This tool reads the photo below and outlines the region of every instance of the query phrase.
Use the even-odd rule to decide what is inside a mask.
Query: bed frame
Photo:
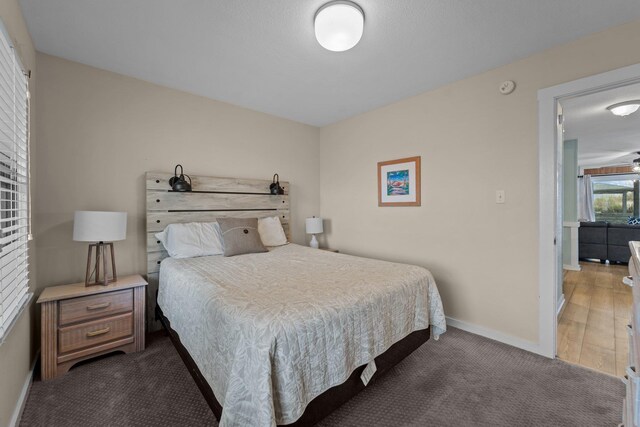
[[[171,327],[171,323],[157,303],[158,278],[160,261],[168,256],[154,235],[172,223],[201,222],[212,222],[221,217],[264,217],[278,215],[290,240],[289,182],[281,182],[286,194],[276,196],[269,193],[270,180],[257,180],[192,176],[192,193],[171,192],[168,182],[173,173],[146,172],[147,273],[149,285],[147,289],[147,331],[164,328],[199,388],[202,394],[218,420],[223,410],[211,387],[182,343],[178,334]],[[311,401],[300,419],[286,426],[292,427],[311,426],[318,422],[365,388],[360,378],[366,364],[357,368],[345,382],[326,391]],[[377,369],[369,384],[405,358],[430,338],[429,328],[412,333],[389,348],[386,352],[375,358]]]

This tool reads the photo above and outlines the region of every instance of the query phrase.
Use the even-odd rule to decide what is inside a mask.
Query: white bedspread
[[[413,331],[432,327],[432,335],[436,338],[446,330],[445,318],[439,294],[431,273],[424,268],[345,255],[289,244],[264,253],[230,257],[214,256],[185,259],[165,259],[161,264],[158,303],[223,406],[220,426],[270,426],[295,422],[311,400],[328,389],[345,381],[356,367],[367,363]]]

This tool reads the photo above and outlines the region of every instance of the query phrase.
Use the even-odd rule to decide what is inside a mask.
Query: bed
[[[433,277],[425,268],[380,261],[317,250],[292,243],[261,253],[228,257],[218,256],[178,259],[156,254],[149,265],[154,268],[158,287],[155,315],[164,325],[222,427],[237,426],[312,425],[364,387],[363,370],[375,372],[373,379],[397,363],[426,341],[431,333],[436,339],[446,328],[442,306]],[[215,209],[206,210],[201,195],[223,194],[228,201],[229,186],[219,193],[203,186],[200,193],[176,195],[182,198],[181,207],[199,208],[190,212],[189,219],[211,213],[215,216],[250,216],[272,215],[276,211],[286,225],[289,212],[280,199],[271,210],[259,203],[253,207],[239,207],[227,204],[226,211]],[[185,223],[184,208],[179,212],[170,209],[165,214]],[[149,211],[149,202],[157,193],[150,197],[148,187],[148,225],[159,213]],[[168,177],[151,174],[153,183]]]

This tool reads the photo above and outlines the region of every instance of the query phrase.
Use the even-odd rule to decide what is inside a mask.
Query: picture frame
[[[405,158],[390,161],[378,162],[378,206],[382,207],[393,206],[421,206],[421,156]]]

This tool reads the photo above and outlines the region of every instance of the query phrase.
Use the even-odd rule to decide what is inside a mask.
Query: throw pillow
[[[258,218],[258,230],[262,243],[266,246],[273,247],[288,244],[286,236],[279,218],[277,215],[272,217],[262,218]]]
[[[631,216],[629,216],[627,222],[627,224],[632,225],[640,225],[640,217],[636,218]]]
[[[228,257],[230,256],[253,253],[268,252],[260,238],[258,231],[258,222],[257,218],[251,218],[247,219],[239,218],[221,218],[217,220],[221,230],[224,244],[224,256]]]

